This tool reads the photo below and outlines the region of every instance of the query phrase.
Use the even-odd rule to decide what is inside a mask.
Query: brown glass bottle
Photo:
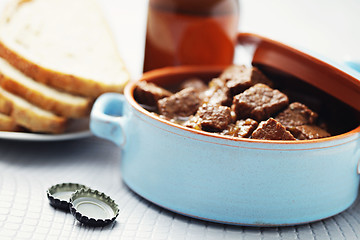
[[[234,52],[239,16],[239,4],[238,0],[149,0],[149,6],[144,59],[144,72],[154,69],[167,66],[188,65],[228,65],[233,62]]]

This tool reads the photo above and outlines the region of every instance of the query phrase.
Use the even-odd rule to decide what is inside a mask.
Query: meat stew
[[[233,137],[274,140],[305,140],[329,137],[335,131],[329,130],[329,125],[321,115],[313,110],[315,104],[298,101],[292,89],[279,85],[278,78],[268,74],[256,67],[234,66],[227,67],[219,76],[209,79],[192,78],[186,79],[177,87],[159,86],[141,81],[137,84],[134,94],[136,101],[146,109],[163,118],[186,127]],[[315,102],[322,102],[318,98]],[[151,87],[146,86],[151,84]]]

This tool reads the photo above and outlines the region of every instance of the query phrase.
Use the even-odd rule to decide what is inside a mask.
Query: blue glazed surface
[[[359,72],[360,74],[360,61],[354,62],[356,61],[349,61],[345,62],[346,65]],[[357,78],[360,79],[360,77]]]
[[[114,93],[108,93],[102,95],[100,100],[94,106],[91,113],[90,129],[94,134],[98,136],[109,140],[120,146],[125,143],[126,139],[124,132],[122,127],[126,125],[125,121],[128,119],[124,115],[125,96]]]
[[[167,124],[141,112],[129,104],[121,94],[103,94],[96,102],[91,114],[91,129],[94,134],[112,141],[123,148],[121,169],[124,180],[133,190],[145,198],[168,209],[187,215],[212,221],[234,224],[263,226],[290,225],[319,220],[341,212],[352,204],[358,194],[359,178],[357,171],[357,165],[360,158],[360,138],[358,132],[326,141],[309,142],[290,144],[271,142],[239,141],[196,133]]]

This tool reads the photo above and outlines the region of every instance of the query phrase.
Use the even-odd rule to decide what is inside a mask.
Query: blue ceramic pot
[[[223,223],[260,226],[291,225],[314,221],[334,215],[348,208],[357,197],[359,185],[360,127],[340,135],[323,139],[298,141],[276,141],[233,138],[187,128],[167,121],[145,110],[134,100],[133,93],[136,83],[130,83],[126,88],[124,94],[107,93],[98,98],[92,110],[90,126],[93,133],[98,136],[110,140],[122,148],[121,170],[123,179],[130,188],[143,197],[156,204],[172,211],[193,217]],[[181,67],[156,70],[144,75],[143,80],[158,83],[181,79],[191,76],[211,77],[218,75],[222,68],[206,67]]]

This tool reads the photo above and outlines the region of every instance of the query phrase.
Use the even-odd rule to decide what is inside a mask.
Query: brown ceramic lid
[[[243,45],[251,45],[255,49],[252,62],[253,65],[264,65],[294,76],[320,89],[354,108],[360,112],[360,74],[344,66],[337,65],[321,57],[316,57],[312,54],[307,53],[278,42],[255,34],[245,33],[240,33],[238,36],[239,43]]]

